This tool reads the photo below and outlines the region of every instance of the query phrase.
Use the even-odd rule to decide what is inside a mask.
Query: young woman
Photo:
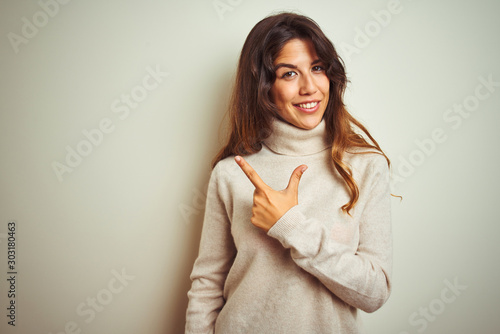
[[[231,132],[227,143],[215,159],[209,185],[199,254],[191,274],[192,286],[188,294],[186,333],[254,333],[263,334],[286,333],[360,333],[361,329],[357,308],[370,313],[381,307],[389,297],[391,288],[392,244],[390,214],[389,160],[366,129],[347,112],[342,100],[347,81],[343,64],[334,47],[315,22],[305,16],[289,13],[283,13],[262,19],[250,32],[242,49],[230,109]]]

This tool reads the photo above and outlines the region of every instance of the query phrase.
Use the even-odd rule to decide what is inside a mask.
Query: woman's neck
[[[296,127],[291,124],[276,118],[273,118],[271,122],[271,135],[263,141],[264,143],[269,149],[278,154],[294,156],[301,156],[314,154],[331,147],[331,143],[327,142],[326,137],[326,125],[324,119],[313,129],[307,130]]]

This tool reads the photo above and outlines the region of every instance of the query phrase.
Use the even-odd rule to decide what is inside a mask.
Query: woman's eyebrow
[[[297,66],[292,64],[282,63],[278,63],[274,68],[275,72],[276,71],[280,68],[284,67],[293,69],[297,69]],[[321,63],[323,62],[319,59],[317,59],[312,62],[311,61],[311,65],[315,65],[316,64]]]
[[[294,69],[298,69],[296,68],[298,67],[292,64],[282,63],[277,64],[274,68],[275,72],[276,71],[280,68],[285,67]]]

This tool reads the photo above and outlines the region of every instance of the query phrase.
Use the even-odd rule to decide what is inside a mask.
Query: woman
[[[188,294],[186,333],[359,333],[362,329],[356,309],[372,312],[381,307],[389,297],[392,257],[390,211],[389,160],[366,129],[347,112],[342,100],[347,81],[343,65],[333,46],[314,21],[302,15],[283,13],[265,18],[256,25],[247,37],[240,56],[235,86],[230,106],[231,132],[228,142],[215,159],[208,189],[204,222],[199,253],[191,275],[192,287]]]

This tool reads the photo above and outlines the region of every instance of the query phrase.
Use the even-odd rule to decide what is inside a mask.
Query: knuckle
[[[251,169],[247,170],[247,176],[251,179],[255,178],[255,174],[256,174],[254,170],[249,170]]]
[[[266,202],[270,202],[271,200],[271,194],[268,192],[264,192],[263,194],[263,198],[265,198]]]

